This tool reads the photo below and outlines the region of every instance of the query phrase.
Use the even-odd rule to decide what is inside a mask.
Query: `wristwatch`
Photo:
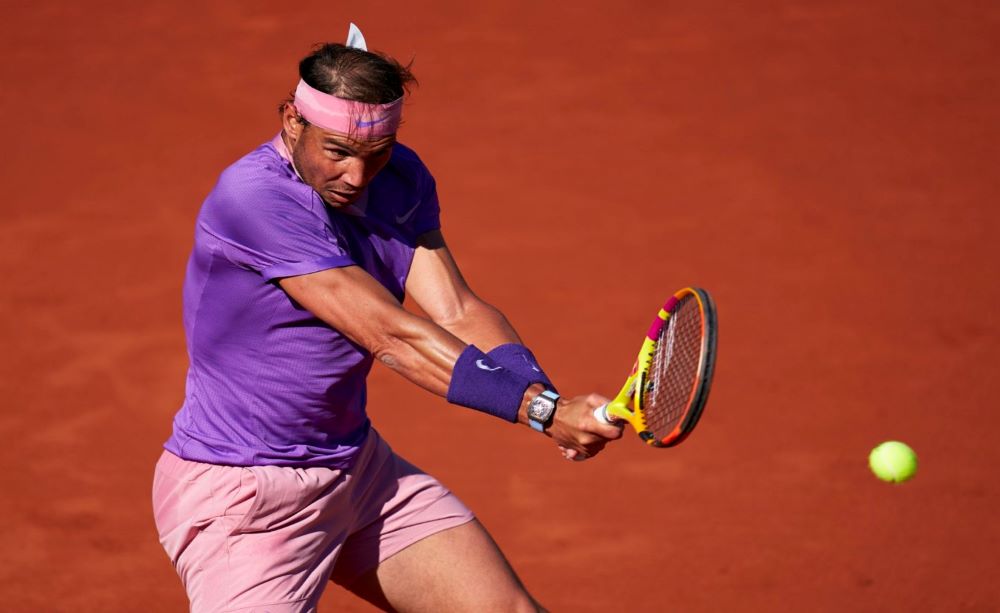
[[[536,431],[543,432],[552,421],[558,401],[560,397],[556,392],[549,390],[544,390],[528,403],[527,414],[530,426]]]

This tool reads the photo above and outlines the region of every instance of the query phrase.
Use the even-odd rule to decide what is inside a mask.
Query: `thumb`
[[[607,439],[612,440],[620,438],[623,432],[625,421],[608,415],[606,411],[607,407],[607,403],[603,403],[594,408],[592,415],[595,426],[591,428],[591,431]]]

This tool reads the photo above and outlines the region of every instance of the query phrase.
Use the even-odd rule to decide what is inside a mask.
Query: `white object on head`
[[[367,51],[367,47],[366,42],[362,33],[358,27],[354,23],[350,23],[348,35],[345,45],[349,47]]]

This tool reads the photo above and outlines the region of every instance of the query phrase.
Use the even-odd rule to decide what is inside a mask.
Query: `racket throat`
[[[645,427],[639,415],[630,411],[626,405],[621,403],[610,403],[604,411],[610,421],[626,421],[638,432],[643,432]]]

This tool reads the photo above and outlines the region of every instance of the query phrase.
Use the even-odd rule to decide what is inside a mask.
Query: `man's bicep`
[[[320,319],[345,335],[351,340],[374,352],[395,332],[393,325],[401,326],[407,314],[393,295],[367,272],[358,266],[344,266],[307,274],[279,279],[278,283],[289,296]]]
[[[439,324],[445,324],[460,318],[471,301],[476,299],[469,288],[444,240],[441,230],[434,230],[420,235],[406,283],[406,292],[433,321]]]

